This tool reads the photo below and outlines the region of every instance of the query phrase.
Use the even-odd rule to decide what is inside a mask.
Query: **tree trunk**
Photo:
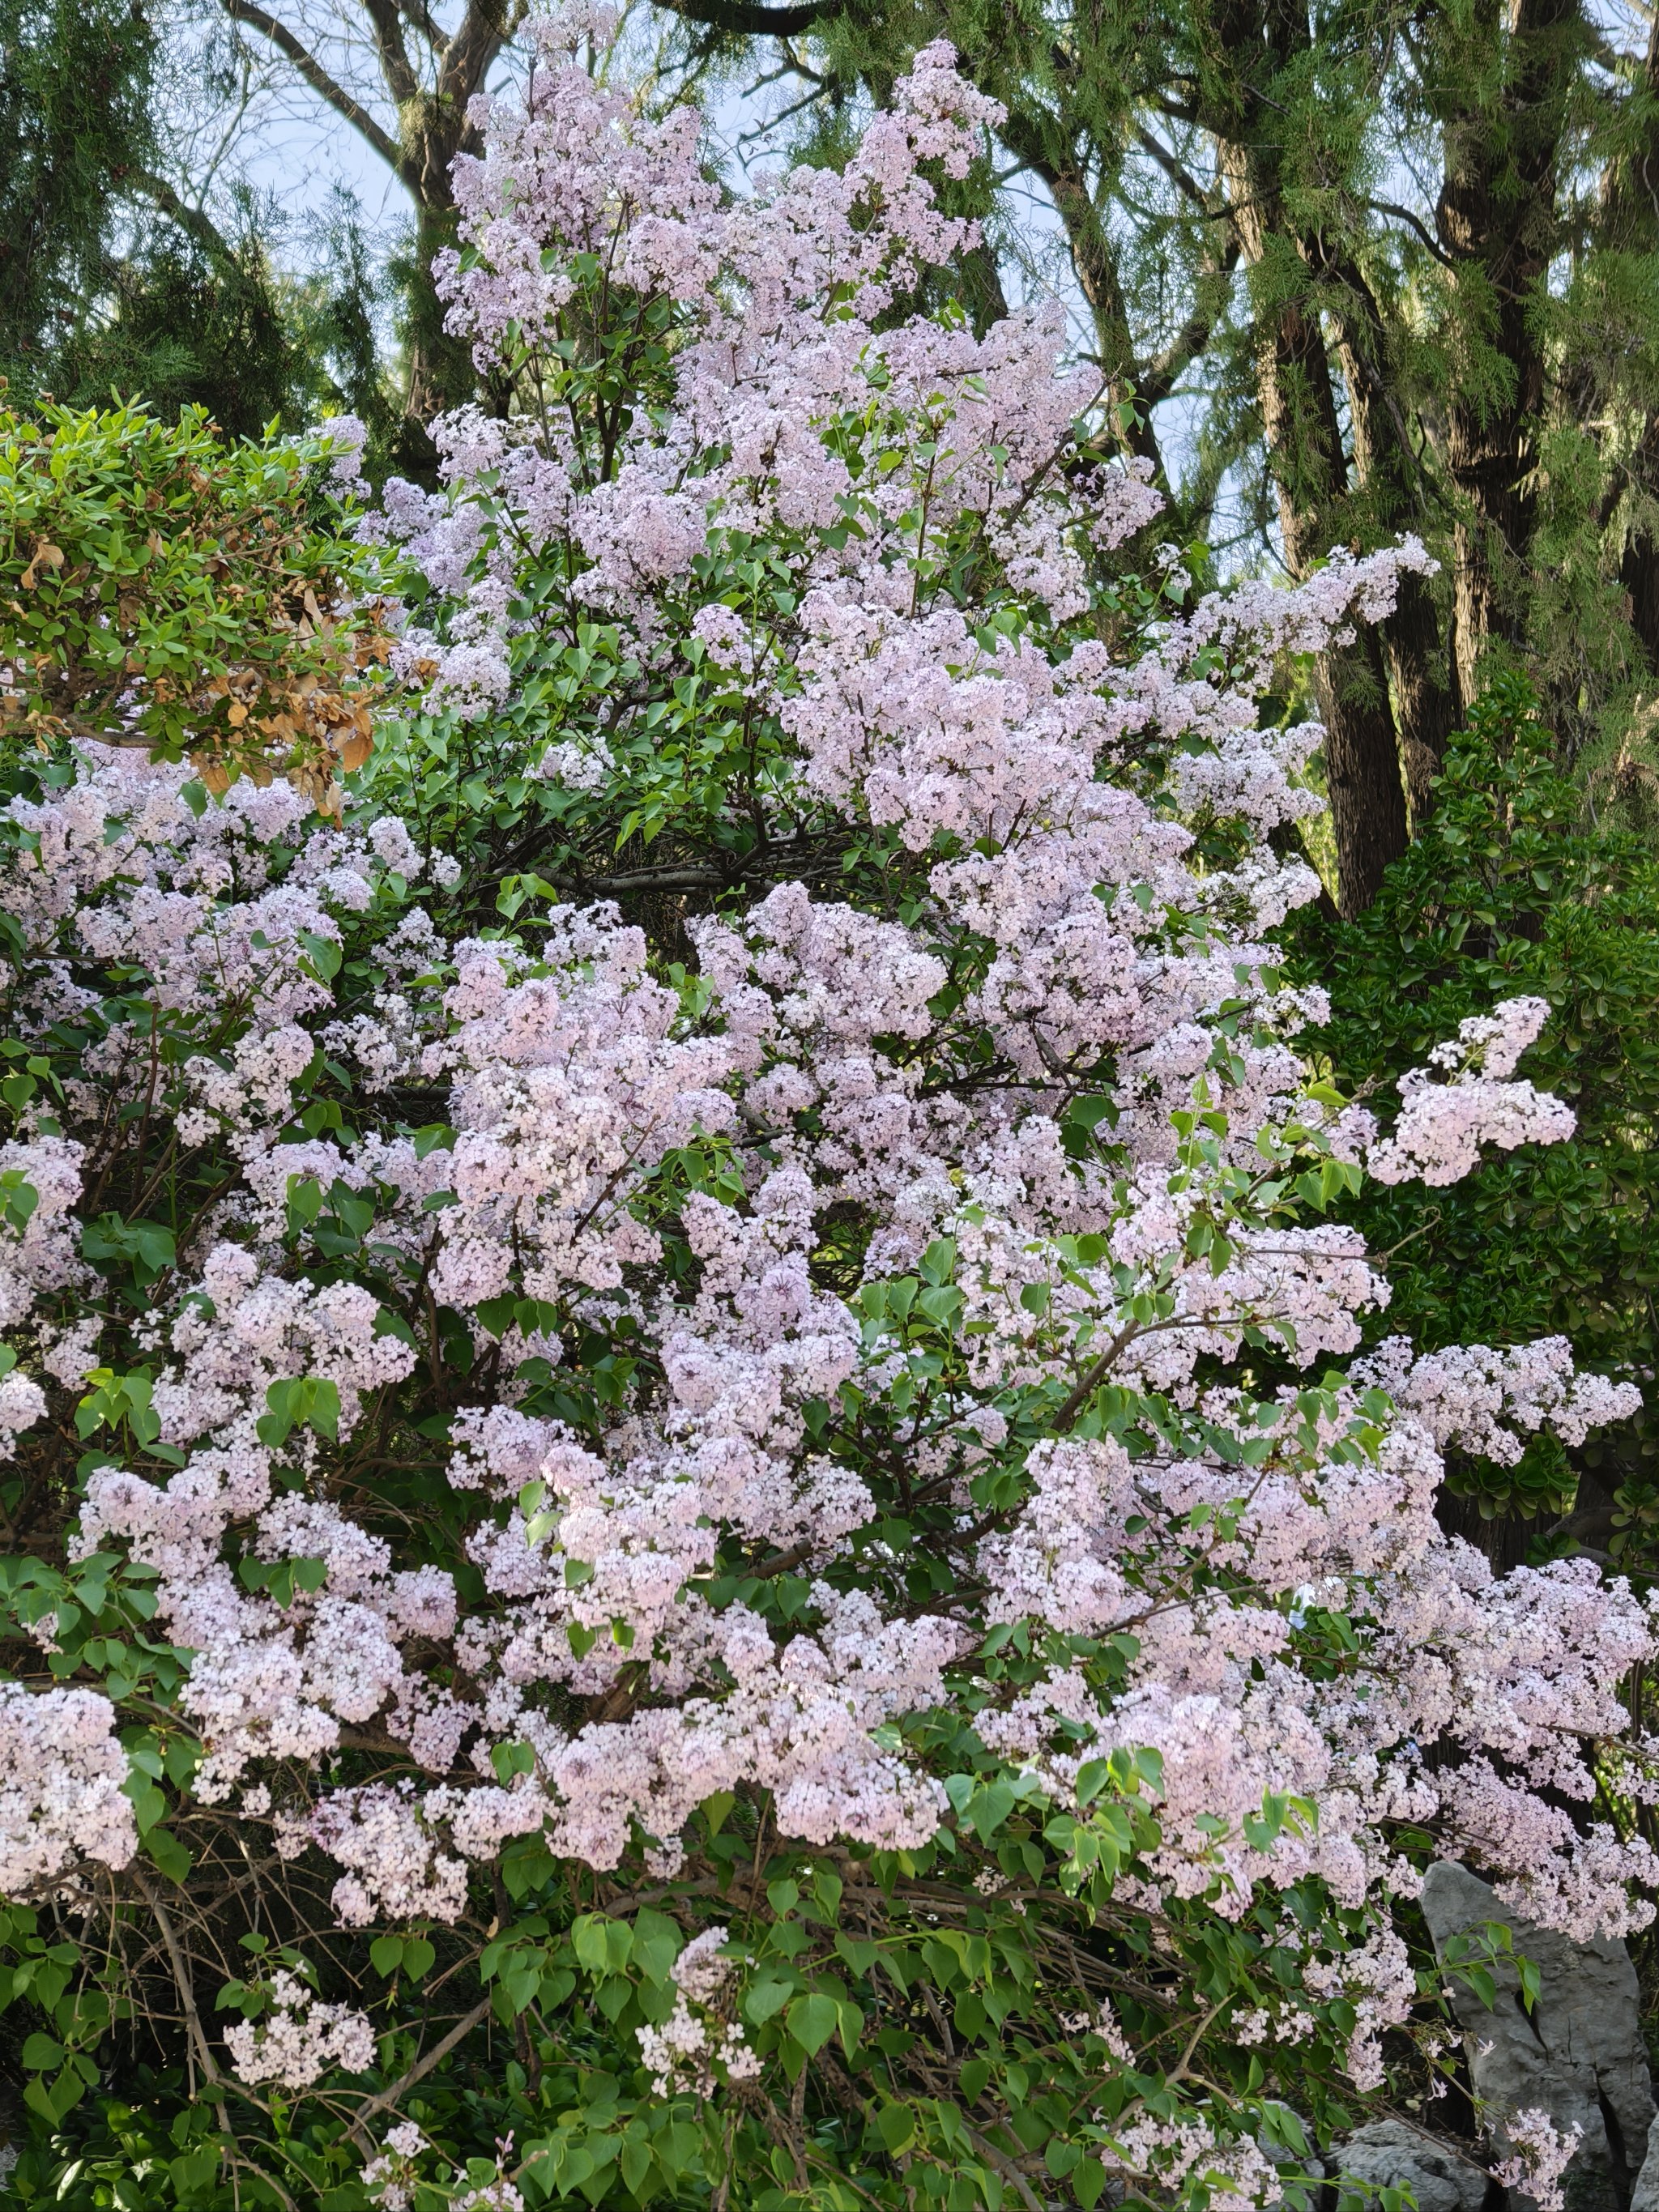
[[[1455,283],[1466,366],[1455,384],[1446,417],[1445,458],[1461,501],[1455,532],[1455,658],[1462,706],[1466,713],[1477,692],[1483,656],[1494,641],[1524,647],[1533,546],[1538,522],[1534,422],[1545,391],[1545,364],[1537,296],[1560,234],[1555,204],[1559,146],[1583,30],[1577,0],[1514,0],[1508,29],[1498,22],[1494,0],[1482,0],[1475,27],[1505,66],[1497,98],[1466,105],[1465,90],[1486,74],[1479,66],[1459,68],[1455,46],[1445,103],[1443,179],[1437,213],[1441,240],[1457,264]]]
[[[1647,408],[1644,430],[1622,481],[1615,478],[1606,503],[1605,520],[1610,520],[1621,504],[1626,509],[1619,574],[1630,599],[1631,621],[1651,673],[1659,674],[1659,407]],[[1659,12],[1656,12],[1650,33],[1642,87],[1648,106],[1648,119],[1635,145],[1611,167],[1603,188],[1601,242],[1607,250],[1649,258],[1659,253]]]
[[[1382,319],[1363,272],[1348,256],[1324,254],[1324,264],[1346,293],[1346,304],[1334,317],[1349,407],[1356,471],[1373,531],[1389,538],[1420,529],[1425,520],[1419,465],[1393,395]],[[1395,611],[1381,626],[1384,653],[1393,690],[1403,772],[1413,824],[1420,824],[1431,809],[1433,781],[1439,773],[1449,738],[1456,725],[1456,694],[1432,586],[1428,579],[1411,573],[1400,577]]]
[[[353,0],[343,10],[351,27],[374,52],[386,94],[398,117],[395,139],[347,88],[337,82],[300,34],[258,0],[220,0],[227,16],[265,40],[393,171],[415,204],[416,232],[412,252],[393,268],[404,295],[405,425],[398,460],[414,474],[428,474],[434,456],[426,426],[433,416],[474,397],[477,381],[467,346],[447,333],[430,269],[434,254],[454,243],[456,216],[450,173],[455,156],[477,146],[466,117],[471,100],[483,87],[489,66],[524,17],[526,0],[469,0],[458,28],[446,36],[425,10],[401,9],[395,0]],[[422,72],[411,60],[404,33],[416,26],[430,51]]]
[[[1328,356],[1316,308],[1298,295],[1272,160],[1247,141],[1223,141],[1222,160],[1238,234],[1255,286],[1266,295],[1258,311],[1257,387],[1269,460],[1277,494],[1285,562],[1295,578],[1304,580],[1328,554],[1344,521],[1347,475]],[[1408,821],[1380,638],[1367,629],[1349,646],[1333,649],[1320,658],[1316,681],[1326,730],[1325,763],[1339,872],[1338,906],[1349,918],[1364,910],[1375,898],[1387,866],[1407,848]]]
[[[1379,638],[1370,629],[1355,646],[1328,653],[1318,663],[1316,680],[1326,734],[1323,752],[1339,867],[1338,909],[1349,920],[1364,911],[1377,896],[1387,866],[1406,851],[1409,835],[1405,796],[1400,776]]]
[[[456,244],[456,212],[447,191],[447,169],[444,169],[445,195],[435,195],[417,208],[415,248],[403,270],[404,308],[401,322],[405,360],[404,412],[410,422],[424,427],[444,410],[461,405],[476,395],[477,377],[466,342],[450,334],[444,327],[445,305],[437,295],[431,268],[437,253]]]

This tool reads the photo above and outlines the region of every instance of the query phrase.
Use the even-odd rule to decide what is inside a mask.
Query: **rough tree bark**
[[[1426,519],[1421,470],[1389,378],[1384,320],[1365,275],[1351,255],[1330,248],[1322,238],[1318,243],[1322,266],[1339,288],[1340,304],[1331,313],[1347,398],[1355,470],[1371,530],[1386,538],[1423,530]],[[1457,719],[1457,696],[1432,585],[1420,575],[1401,577],[1395,611],[1382,625],[1382,638],[1398,727],[1401,759],[1414,824],[1424,820],[1432,806],[1432,787]]]
[[[1217,45],[1226,63],[1213,81],[1204,119],[1215,136],[1233,221],[1250,274],[1256,311],[1255,353],[1258,396],[1286,565],[1298,580],[1311,574],[1343,529],[1349,484],[1329,356],[1305,253],[1297,251],[1283,204],[1279,111],[1259,79],[1280,77],[1310,34],[1304,13],[1288,7],[1275,9],[1265,25],[1261,9],[1241,0],[1215,11]],[[1351,645],[1327,653],[1317,665],[1317,689],[1326,730],[1325,767],[1339,865],[1338,905],[1347,916],[1371,904],[1388,866],[1407,848],[1409,823],[1380,638],[1368,628]]]
[[[1519,649],[1525,641],[1531,556],[1538,520],[1534,426],[1545,393],[1546,360],[1536,298],[1561,235],[1556,201],[1561,139],[1585,30],[1578,0],[1512,0],[1507,25],[1499,18],[1498,0],[1480,0],[1471,20],[1481,46],[1499,60],[1497,82],[1475,66],[1449,70],[1443,89],[1444,169],[1436,215],[1440,242],[1453,263],[1465,358],[1475,366],[1455,380],[1446,413],[1445,457],[1461,503],[1455,527],[1455,655],[1462,710],[1467,712],[1478,691],[1482,656],[1495,641]]]
[[[1651,673],[1659,676],[1659,405],[1648,408],[1643,430],[1626,465],[1612,476],[1604,509],[1603,521],[1611,525],[1622,509],[1624,538],[1620,562],[1620,579],[1629,596],[1631,621]],[[1603,180],[1601,243],[1606,250],[1652,262],[1659,254],[1659,12],[1655,12],[1637,95],[1639,103],[1630,146],[1611,162]]]

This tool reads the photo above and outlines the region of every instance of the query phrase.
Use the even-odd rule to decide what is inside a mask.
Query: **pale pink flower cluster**
[[[659,2095],[687,2092],[704,2097],[713,2094],[719,2081],[751,2078],[760,2072],[760,2063],[736,2021],[719,2019],[714,2008],[733,1972],[732,1962],[719,1955],[729,1932],[724,1925],[708,1927],[684,1948],[672,1969],[677,1996],[670,2015],[662,2023],[643,2025],[638,2032],[641,2058],[653,2073],[654,2091]]]
[[[331,1004],[331,993],[306,945],[337,949],[343,920],[366,913],[390,868],[413,857],[407,835],[382,854],[355,835],[323,826],[285,781],[261,789],[244,779],[198,817],[189,801],[192,771],[125,750],[87,747],[71,787],[37,802],[17,797],[5,809],[21,836],[19,852],[0,879],[0,903],[16,922],[28,951],[15,988],[15,1013],[27,1030],[84,1012],[100,995],[76,978],[91,963],[118,962],[145,972],[155,1012],[148,1022],[117,1022],[84,1054],[82,1074],[66,1086],[76,1117],[95,1122],[111,1094],[173,1118],[187,1144],[226,1137],[244,1158],[266,1146],[292,1109],[293,1087],[316,1051],[304,1022]],[[165,1024],[185,1042],[179,1081],[157,1081],[156,1032]],[[40,1183],[45,1221],[56,1217]],[[0,1302],[8,1288],[0,1254]]]
[[[477,2187],[463,2190],[451,2199],[455,2212],[524,2212],[524,2199],[521,2192],[502,2174]]]
[[[1523,2193],[1540,2212],[1564,2212],[1565,2198],[1561,2180],[1582,2139],[1583,2129],[1575,2122],[1563,2133],[1545,2111],[1528,2107],[1509,2115],[1504,2124],[1504,2134],[1510,2148],[1510,2155],[1493,2168],[1492,2178],[1501,2187]]]
[[[1381,2088],[1386,2081],[1382,2041],[1384,2031],[1404,2024],[1418,2001],[1417,1975],[1405,1944],[1391,1929],[1379,1929],[1364,1946],[1351,1949],[1329,1963],[1314,1958],[1303,1963],[1303,1986],[1316,1998],[1344,2000],[1352,2009],[1355,2023],[1349,2038],[1347,2071],[1356,2087],[1363,2091]]]
[[[1093,2012],[1062,2017],[1061,2024],[1070,2034],[1097,2036],[1116,2063],[1127,2067],[1134,2065],[1134,2054],[1115,2014],[1110,1998],[1103,1999]]]
[[[1088,599],[1079,546],[1115,543],[1148,521],[1158,503],[1139,471],[1094,470],[1070,499],[1030,498],[1030,470],[1048,472],[1098,380],[1057,374],[1064,320],[1051,308],[1006,318],[981,337],[918,319],[878,335],[876,321],[923,273],[971,240],[971,225],[941,214],[921,163],[961,176],[1000,112],[962,81],[945,46],[923,50],[843,171],[803,167],[726,200],[702,173],[700,118],[684,106],[653,118],[624,85],[598,85],[578,62],[579,18],[567,12],[536,25],[538,59],[523,105],[480,100],[472,111],[485,150],[456,165],[463,236],[484,258],[465,270],[452,254],[439,267],[451,325],[488,364],[524,343],[533,358],[580,323],[577,267],[596,255],[623,295],[672,303],[682,326],[674,357],[679,411],[665,425],[642,410],[606,469],[595,471],[570,426],[493,422],[466,409],[437,426],[447,477],[462,489],[488,473],[532,543],[562,537],[582,569],[575,592],[652,640],[664,635],[659,599],[686,586],[694,562],[723,530],[822,533],[859,510],[860,534],[834,557],[808,551],[805,580],[885,592],[884,561],[896,542],[929,544],[976,515],[1010,586],[1053,612],[1077,613]],[[481,510],[392,484],[375,530],[407,542],[432,582],[457,600],[441,632],[409,633],[401,649],[409,666],[437,671],[429,701],[481,712],[502,678],[499,657],[483,666],[477,595],[502,585],[511,555],[486,551]],[[937,433],[929,458],[898,470],[855,465],[825,437],[875,413],[882,441]],[[718,606],[698,630],[725,659],[733,647],[730,609]],[[512,628],[493,621],[488,653],[497,656]],[[739,642],[737,665],[759,665]]]
[[[1482,1346],[1457,1346],[1415,1358],[1408,1339],[1389,1338],[1352,1370],[1357,1380],[1373,1382],[1424,1425],[1441,1449],[1452,1446],[1507,1466],[1519,1462],[1528,1437],[1546,1428],[1569,1445],[1580,1445],[1592,1430],[1632,1417],[1642,1403],[1637,1386],[1576,1369],[1568,1340],[1555,1336],[1501,1350]]]
[[[1572,1134],[1577,1118],[1559,1099],[1537,1091],[1528,1081],[1509,1079],[1522,1049],[1534,1039],[1550,1012],[1547,1001],[1523,998],[1500,1003],[1490,1016],[1469,1018],[1460,1025],[1458,1039],[1437,1045],[1430,1055],[1431,1067],[1450,1070],[1450,1080],[1436,1083],[1428,1068],[1412,1070],[1398,1082],[1403,1104],[1391,1135],[1370,1146],[1366,1157],[1367,1172],[1385,1184],[1415,1179],[1434,1187],[1458,1181],[1478,1164],[1481,1143],[1510,1151],[1524,1143],[1563,1141]]]
[[[1283,2194],[1274,2166],[1258,2144],[1247,2136],[1224,2136],[1203,2116],[1166,2119],[1146,2114],[1120,2130],[1108,2148],[1111,2165],[1133,2179],[1176,2192],[1183,2183],[1200,2181],[1221,2212],[1244,2212],[1247,2207],[1268,2207],[1280,2201]]]
[[[0,1143],[0,1200],[15,1190],[16,1195],[0,1217],[0,1328],[14,1329],[26,1321],[43,1292],[80,1286],[90,1275],[79,1257],[77,1224],[73,1212],[82,1191],[82,1147],[57,1135],[42,1133],[30,1139]],[[43,1406],[27,1419],[7,1419],[3,1425],[12,1433],[27,1427],[44,1411]],[[13,1398],[12,1409],[21,1417],[29,1401]],[[18,1225],[18,1201],[29,1206],[27,1219]],[[24,1377],[6,1376],[13,1393],[21,1389]]]
[[[332,1792],[313,1813],[310,1838],[329,1856],[349,1870],[332,1891],[333,1908],[342,1926],[359,1926],[431,1917],[447,1922],[458,1919],[465,1905],[465,1863],[440,1850],[410,1802],[413,1786],[406,1782],[398,1788],[377,1784]]]
[[[375,2039],[367,2015],[343,2004],[323,2002],[306,1980],[281,1966],[272,1973],[267,1991],[268,2008],[257,2021],[243,2021],[227,2028],[225,2040],[235,2073],[249,2087],[270,2081],[291,2091],[307,2089],[334,2067],[348,2073],[361,2073],[374,2063]]]
[[[1011,1530],[981,1545],[991,1619],[1038,1619],[1067,1633],[1131,1630],[1140,1646],[1123,1698],[1105,1712],[1079,1671],[1061,1671],[975,1721],[982,1741],[1062,1797],[1074,1793],[1080,1768],[1111,1749],[1157,1751],[1161,1844],[1152,1870],[1176,1895],[1202,1895],[1219,1876],[1221,1912],[1241,1911],[1261,1885],[1316,1871],[1354,1906],[1382,1880],[1409,1887],[1413,1877],[1381,1842],[1381,1822],[1437,1820],[1457,1845],[1510,1877],[1532,1917],[1577,1932],[1646,1925],[1654,1907],[1629,1887],[1653,1888],[1659,1870],[1644,1845],[1622,1845],[1598,1830],[1583,1837],[1540,1788],[1589,1802],[1596,1785],[1583,1746],[1625,1729],[1617,1687],[1652,1635],[1644,1607],[1583,1560],[1495,1578],[1480,1555],[1441,1534],[1431,1510],[1441,1462],[1427,1436],[1407,1419],[1368,1468],[1327,1459],[1314,1479],[1156,1455],[1133,1462],[1113,1442],[1043,1443],[1032,1454],[1033,1493]],[[1340,1602],[1369,1626],[1370,1665],[1349,1692],[1316,1686],[1293,1662],[1288,1639],[1309,1606]],[[1218,1568],[1248,1571],[1255,1594],[1186,1599],[1170,1580],[1182,1551]],[[1269,1843],[1251,1842],[1249,1826],[1269,1796],[1316,1802],[1317,1823],[1291,1822]],[[1355,2063],[1368,2072],[1406,1982],[1361,2012]],[[1429,1771],[1406,1747],[1450,1739],[1467,1756]],[[1300,1418],[1290,1393],[1252,1423],[1265,1436]],[[1358,1413],[1358,1388],[1331,1423],[1331,1446]],[[1519,1779],[1501,1784],[1486,1753],[1499,1754]]]
[[[1606,1824],[1594,1824],[1585,1837],[1564,1829],[1556,1849],[1536,1867],[1500,1886],[1500,1894],[1522,1917],[1559,1930],[1580,1942],[1600,1937],[1623,1940],[1650,1926],[1655,1911],[1647,1898],[1632,1891],[1659,1889],[1659,1857],[1640,1836],[1623,1840]]]
[[[370,436],[367,425],[355,414],[346,413],[325,417],[317,427],[320,434],[328,440],[331,448],[329,475],[333,485],[344,494],[361,493],[364,483],[362,455]]]
[[[122,1791],[129,1773],[128,1761],[114,1732],[118,1715],[107,1698],[89,1688],[55,1688],[35,1693],[13,1682],[0,1682],[0,1896],[16,1899],[46,1894],[88,1859],[112,1870],[126,1866],[137,1846],[133,1807]]]
[[[402,2122],[389,2129],[382,2149],[364,2165],[362,2179],[365,2186],[386,2212],[408,2212],[418,2177],[417,2161],[428,2145],[422,2130],[413,2122]]]

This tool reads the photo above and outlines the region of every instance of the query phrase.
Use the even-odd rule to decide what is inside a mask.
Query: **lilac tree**
[[[1115,553],[1154,511],[1147,483],[1093,443],[1099,392],[1041,313],[972,331],[924,307],[927,272],[969,241],[937,191],[977,158],[992,112],[930,48],[841,173],[799,170],[734,203],[703,177],[695,113],[656,119],[579,66],[576,13],[544,26],[526,104],[476,112],[483,152],[457,167],[465,248],[440,271],[453,325],[516,404],[440,423],[445,490],[393,483],[364,524],[403,599],[392,662],[406,689],[334,819],[302,791],[82,742],[25,778],[4,812],[8,1048],[31,1072],[0,1156],[0,1421],[20,1471],[6,1510],[52,1542],[7,1565],[13,1680],[0,1693],[0,1870],[14,1996],[46,2013],[24,2049],[33,2112],[65,2141],[26,2169],[66,2202],[113,2162],[159,2203],[504,2207],[575,2193],[592,2203],[1094,2205],[1109,2186],[1201,2208],[1297,2196],[1298,2162],[1391,2074],[1433,2087],[1452,2063],[1434,1974],[1413,1951],[1410,1903],[1434,1851],[1470,1858],[1526,1913],[1576,1935],[1644,1926],[1656,1866],[1596,1794],[1650,1786],[1619,1689],[1654,1647],[1646,1604],[1585,1559],[1494,1573],[1434,1518],[1447,1449],[1511,1461],[1540,1431],[1576,1443],[1635,1398],[1550,1340],[1419,1356],[1380,1328],[1387,1277],[1331,1204],[1370,1178],[1450,1182],[1491,1148],[1559,1140],[1573,1117],[1516,1072],[1548,1009],[1517,998],[1467,1021],[1391,1098],[1346,1099],[1297,1050],[1322,994],[1281,982],[1271,932],[1318,886],[1276,835],[1316,805],[1299,774],[1320,733],[1263,714],[1278,670],[1384,616],[1421,549],[1331,559],[1300,586],[1195,599],[1176,561],[1136,577]],[[141,2163],[77,2118],[103,2065],[167,2064],[166,2144]],[[1520,2115],[1510,2162],[1549,2186],[1560,2148]]]

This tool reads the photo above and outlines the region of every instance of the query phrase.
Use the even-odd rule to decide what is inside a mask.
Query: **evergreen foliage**
[[[1499,679],[1448,750],[1433,815],[1364,915],[1351,923],[1310,913],[1289,933],[1291,974],[1320,981],[1331,995],[1331,1021],[1311,1042],[1336,1083],[1349,1091],[1383,1091],[1462,1021],[1519,992],[1547,999],[1553,1016],[1531,1060],[1541,1085],[1571,1103],[1578,1120],[1574,1138],[1542,1153],[1493,1159],[1455,1188],[1373,1191],[1352,1212],[1374,1249],[1411,1253],[1383,1324],[1430,1346],[1472,1340],[1513,1343],[1560,1331],[1596,1366],[1643,1379],[1646,1410],[1632,1426],[1571,1456],[1540,1442],[1515,1468],[1456,1465],[1449,1486],[1498,1529],[1467,1531],[1512,1558],[1540,1543],[1583,1541],[1651,1570],[1659,1346],[1659,874],[1650,838],[1619,818],[1600,822],[1587,811],[1583,789],[1565,775],[1535,696],[1521,679]]]

